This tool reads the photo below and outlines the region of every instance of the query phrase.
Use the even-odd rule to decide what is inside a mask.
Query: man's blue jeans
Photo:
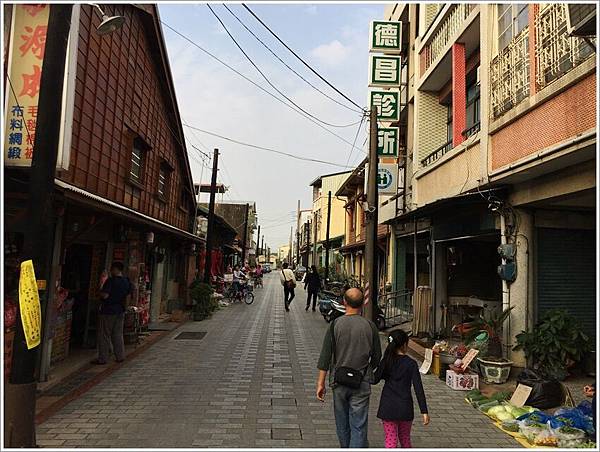
[[[333,389],[334,412],[336,424],[336,428],[341,448],[368,448],[368,442],[367,436],[368,430],[368,420],[369,402],[371,391],[371,386],[369,382],[363,381],[360,388],[354,389],[343,386],[338,386]]]

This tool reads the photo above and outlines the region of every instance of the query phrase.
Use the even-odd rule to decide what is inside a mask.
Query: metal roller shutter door
[[[537,228],[537,315],[538,319],[546,312],[553,309],[565,309],[578,319],[588,333],[594,334],[596,329],[595,321],[596,317],[596,260],[595,231],[585,230]]]

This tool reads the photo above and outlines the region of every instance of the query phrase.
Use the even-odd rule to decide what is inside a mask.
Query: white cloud
[[[331,66],[340,64],[345,61],[351,52],[351,49],[343,44],[339,40],[335,40],[327,44],[323,44],[315,48],[311,51],[311,55],[321,62],[322,64]]]

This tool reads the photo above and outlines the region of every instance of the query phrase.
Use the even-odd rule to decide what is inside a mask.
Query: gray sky
[[[182,119],[188,124],[241,141],[293,154],[346,165],[352,147],[285,106],[222,65],[167,28],[163,26]],[[249,4],[253,11],[293,49],[327,79],[359,105],[366,106],[368,69],[368,33],[370,20],[383,18],[383,4],[352,4],[326,5],[308,4]],[[268,244],[273,249],[287,242],[293,222],[291,212],[295,212],[299,198],[303,208],[310,208],[313,197],[308,184],[320,175],[337,172],[343,168],[298,160],[239,145],[185,127],[194,181],[210,182],[210,170],[200,165],[200,154],[189,143],[210,154],[216,146],[221,152],[219,181],[231,187],[224,200],[256,200],[259,219]],[[360,122],[360,114],[345,108],[328,99],[294,75],[253,38],[220,3],[212,7],[239,43],[274,85],[305,110],[322,120],[336,125],[345,125]],[[269,91],[280,97],[242,55],[205,4],[160,4],[160,11],[162,20]],[[230,9],[281,58],[314,85],[343,104],[355,108],[329,88],[290,54],[240,4],[228,4]],[[358,124],[349,127],[328,129],[352,144],[358,130]],[[365,149],[366,126],[363,125],[355,145]],[[354,149],[349,164],[357,164],[366,154]]]

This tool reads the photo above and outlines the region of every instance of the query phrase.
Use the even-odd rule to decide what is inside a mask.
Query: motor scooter
[[[318,296],[319,304],[319,310],[328,324],[337,318],[345,315],[346,310],[341,297],[334,294],[334,293],[326,291],[321,291]],[[386,328],[385,315],[379,306],[375,306],[376,325],[380,331]]]

